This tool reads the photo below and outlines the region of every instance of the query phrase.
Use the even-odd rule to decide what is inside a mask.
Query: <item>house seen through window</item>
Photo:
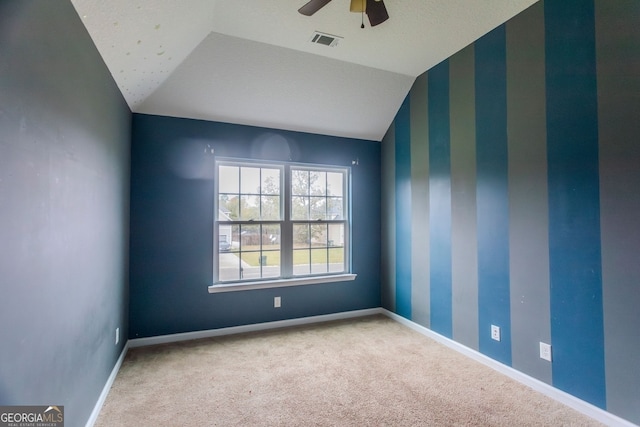
[[[348,237],[349,233],[347,192],[348,186],[348,170],[344,168],[322,167],[298,164],[271,164],[231,161],[218,161],[217,165],[216,208],[215,230],[218,246],[214,252],[216,257],[214,282],[222,283],[336,274],[348,272]]]

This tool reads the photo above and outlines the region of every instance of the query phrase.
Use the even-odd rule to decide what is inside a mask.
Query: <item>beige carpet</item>
[[[360,319],[132,349],[128,353],[97,421],[96,426],[595,426],[600,424],[483,365],[469,359],[384,316],[374,316]]]

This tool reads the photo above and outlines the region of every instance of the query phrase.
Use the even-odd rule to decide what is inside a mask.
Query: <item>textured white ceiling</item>
[[[416,77],[537,1],[533,0],[384,0],[391,19],[375,27],[360,28],[361,15],[349,12],[349,0],[334,0],[310,18],[296,12],[307,0],[71,0],[133,112],[212,120],[374,140],[381,140]],[[343,37],[337,47],[329,47],[308,42],[315,30]]]
[[[389,127],[389,120],[380,121],[380,115],[393,118],[414,80],[409,76],[371,68],[294,50],[216,33],[211,33],[173,73],[166,81],[139,106],[138,111],[153,114],[196,118],[358,138],[379,139]],[[372,106],[377,113],[368,114]]]

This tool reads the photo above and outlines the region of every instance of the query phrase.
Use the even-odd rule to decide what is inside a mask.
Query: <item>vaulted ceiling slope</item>
[[[308,0],[71,0],[128,104],[134,112],[218,121],[379,141],[383,137],[416,77],[531,5],[538,0],[384,0],[391,19],[375,27],[360,28],[361,14],[349,13],[349,0],[333,0],[310,18],[296,12]],[[315,30],[342,37],[333,48],[309,42]]]

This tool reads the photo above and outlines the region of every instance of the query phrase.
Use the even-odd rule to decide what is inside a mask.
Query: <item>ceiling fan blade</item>
[[[366,9],[366,13],[368,16],[370,23],[372,27],[382,23],[389,19],[389,16],[385,6],[383,0],[367,0]]]
[[[314,14],[332,0],[311,0],[301,7],[298,12],[306,16],[310,16]]]
[[[351,0],[350,5],[350,12],[352,12],[361,13],[366,11],[366,4],[367,0]]]

